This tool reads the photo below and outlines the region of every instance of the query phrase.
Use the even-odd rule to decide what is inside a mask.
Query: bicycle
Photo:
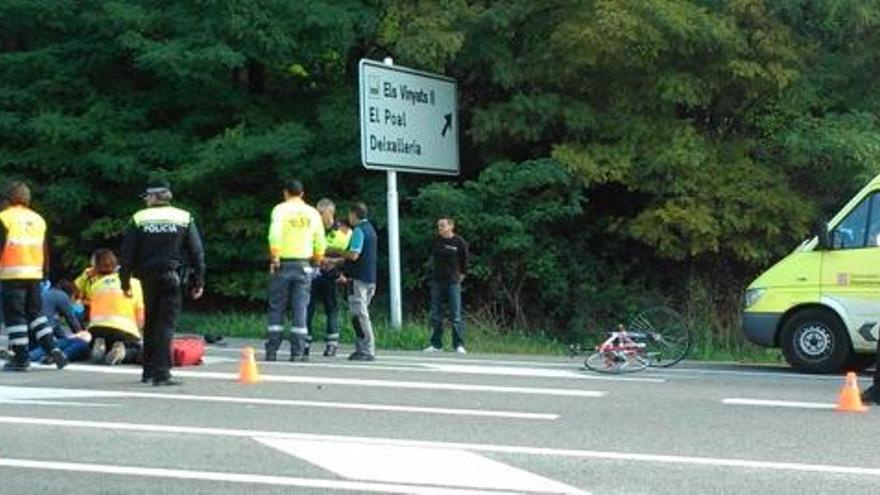
[[[617,330],[605,333],[606,337],[585,360],[585,367],[598,372],[607,373],[620,373],[640,371],[648,367],[670,367],[684,359],[691,348],[690,333],[682,316],[671,308],[661,306],[644,310],[632,319],[628,325],[618,325]],[[579,348],[569,348],[574,353],[578,352]]]

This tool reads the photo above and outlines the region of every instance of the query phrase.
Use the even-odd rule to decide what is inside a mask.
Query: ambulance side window
[[[869,223],[868,230],[867,247],[876,247],[880,246],[880,194],[873,194],[871,197],[871,204],[868,222]]]
[[[866,198],[837,225],[831,233],[831,242],[834,249],[855,249],[873,246],[877,246],[877,236],[880,232],[880,208],[876,193]]]

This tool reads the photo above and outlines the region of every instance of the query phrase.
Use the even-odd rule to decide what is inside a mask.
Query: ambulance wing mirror
[[[817,239],[817,249],[822,251],[831,249],[831,243],[827,221],[823,219],[816,222],[813,230],[813,234]]]

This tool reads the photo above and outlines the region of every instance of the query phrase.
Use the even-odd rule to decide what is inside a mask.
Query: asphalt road
[[[861,413],[839,413],[832,409],[843,380],[841,376],[806,376],[778,367],[744,367],[683,363],[669,370],[649,370],[620,377],[608,377],[581,369],[582,362],[565,358],[405,353],[381,353],[375,363],[351,363],[342,358],[313,357],[311,363],[260,363],[262,384],[237,384],[240,340],[224,348],[211,347],[206,365],[176,370],[184,386],[157,388],[139,383],[139,368],[75,365],[61,371],[39,366],[24,374],[0,373],[0,493],[207,493],[695,493],[877,493],[880,468],[872,449],[880,444],[880,407]]]

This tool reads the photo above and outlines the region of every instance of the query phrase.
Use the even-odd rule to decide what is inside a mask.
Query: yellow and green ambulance
[[[880,174],[859,191],[829,222],[818,224],[811,239],[806,240],[791,253],[759,276],[745,291],[742,325],[745,334],[752,342],[769,347],[781,347],[786,361],[792,366],[805,372],[826,373],[849,369],[862,369],[872,362],[876,348],[880,321]]]

